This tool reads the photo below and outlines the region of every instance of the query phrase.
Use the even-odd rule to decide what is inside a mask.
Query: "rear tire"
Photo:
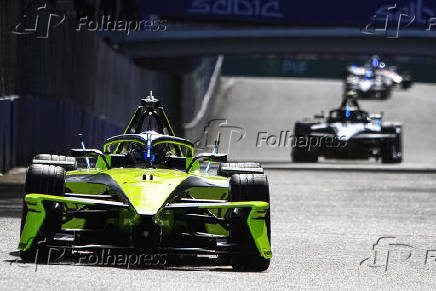
[[[73,157],[69,157],[61,155],[43,154],[38,154],[34,159],[44,160],[55,161],[75,161],[75,158]]]
[[[310,150],[306,147],[300,147],[298,141],[301,137],[307,138],[310,133],[310,127],[314,124],[310,123],[304,123],[296,122],[294,128],[294,135],[297,139],[296,145],[292,147],[291,154],[291,158],[293,162],[298,163],[314,163],[318,162],[318,156],[316,152]]]
[[[381,163],[401,163],[403,158],[402,141],[402,132],[401,127],[393,127],[391,128],[385,128],[382,132],[387,133],[395,134],[395,138],[387,140],[382,142],[381,147]]]
[[[244,254],[235,254],[232,258],[232,265],[233,269],[239,271],[260,272],[268,269],[270,263],[270,259],[266,259],[260,255],[246,221],[249,209],[244,208],[240,208],[234,210],[230,227],[230,238],[238,245],[233,249],[237,252],[244,252]],[[270,203],[269,189],[267,177],[265,175],[253,174],[236,174],[231,177],[230,181],[229,200],[233,202],[248,201],[264,201]],[[265,216],[265,221],[267,228],[268,237],[271,245],[271,228],[270,207]]]
[[[33,158],[32,163],[33,164],[38,164],[38,161],[48,161],[44,164],[50,165],[50,161],[56,162],[57,163],[52,165],[57,166],[58,166],[63,168],[68,171],[71,170],[76,170],[77,168],[77,162],[75,158],[73,157],[69,157],[61,155],[43,154],[39,154]]]
[[[62,196],[65,192],[65,168],[48,165],[32,164],[28,169],[26,173],[26,178],[25,193],[27,194],[36,193]],[[20,257],[26,261],[34,261],[37,251],[37,244],[45,239],[45,237],[54,235],[54,232],[61,226],[62,218],[62,207],[59,203],[53,202],[46,202],[44,205],[46,212],[46,218],[37,236],[34,240],[31,247],[25,251],[20,251]],[[26,220],[28,209],[23,198],[23,204],[21,221],[20,234],[22,233]]]
[[[292,149],[291,155],[292,161],[295,163],[317,163],[318,161],[318,156],[314,153],[306,149],[297,147]]]
[[[380,99],[382,100],[386,100],[390,98],[391,96],[391,89],[386,89],[381,95]]]
[[[54,195],[63,195],[65,191],[65,176],[66,170],[58,166],[48,165],[32,164],[28,169],[26,173],[26,179],[25,190],[26,194],[33,193],[47,194]]]
[[[404,73],[402,77],[403,79],[403,80],[400,85],[402,89],[407,89],[411,88],[413,83],[413,79],[411,75],[408,73]]]
[[[217,176],[230,177],[234,174],[244,174],[243,170],[238,172],[238,169],[251,169],[256,170],[256,174],[263,174],[263,170],[260,163],[254,162],[243,162],[239,163],[220,163],[217,172]],[[228,169],[234,169],[232,170],[226,170]]]

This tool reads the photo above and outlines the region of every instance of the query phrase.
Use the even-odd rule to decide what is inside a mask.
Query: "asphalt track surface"
[[[261,160],[266,162],[271,191],[273,259],[269,271],[261,273],[234,273],[226,266],[213,266],[203,265],[135,270],[122,268],[69,265],[42,265],[24,264],[19,261],[16,252],[24,177],[23,170],[17,170],[0,178],[0,289],[31,289],[143,289],[147,288],[171,290],[204,289],[224,290],[273,289],[409,289],[429,290],[436,288],[434,278],[436,274],[436,174],[431,171],[436,159],[430,144],[434,141],[434,132],[426,124],[435,109],[431,96],[432,85],[419,85],[407,92],[397,92],[390,101],[382,102],[365,102],[365,108],[385,111],[386,118],[403,120],[409,137],[405,138],[407,153],[405,164],[388,169],[374,162],[322,162],[318,165],[310,165],[305,169],[280,160],[289,158],[289,150],[267,148],[244,150],[237,143],[231,149],[232,158],[240,160]],[[250,79],[225,79],[231,83],[222,94],[223,102],[218,102],[215,115],[247,127],[246,141],[248,145],[255,140],[250,133],[256,130],[286,130],[285,125],[323,109],[328,109],[339,104],[340,82],[312,80]],[[296,96],[304,96],[310,106],[299,100]],[[424,138],[422,130],[430,130]],[[258,101],[262,101],[266,105],[261,108]],[[426,104],[415,104],[418,99]],[[316,93],[323,97],[315,100]],[[418,115],[413,109],[422,110]],[[244,110],[236,110],[243,105]],[[414,139],[422,136],[419,142]]]

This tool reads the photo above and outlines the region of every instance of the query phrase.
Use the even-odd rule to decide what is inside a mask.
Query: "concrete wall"
[[[182,88],[183,100],[182,106],[184,130],[186,138],[194,142],[200,141],[204,133],[204,130],[210,120],[211,110],[213,107],[215,95],[218,90],[220,81],[222,57],[203,57],[201,63],[192,73],[184,75]]]
[[[64,153],[67,147],[78,146],[77,133],[84,133],[89,146],[99,146],[109,135],[118,134],[126,126],[141,98],[147,96],[149,91],[153,90],[155,96],[159,98],[167,109],[169,117],[176,124],[181,124],[179,115],[181,76],[173,74],[145,69],[136,65],[132,61],[117,53],[95,32],[75,32],[74,10],[68,10],[65,23],[50,30],[49,38],[37,38],[33,35],[15,35],[10,31],[20,20],[26,1],[5,0],[0,2],[0,98],[13,95],[20,98],[12,101],[9,97],[0,101],[0,173],[13,166],[25,166],[36,153]]]
[[[38,153],[47,153],[69,155],[69,149],[80,147],[78,133],[84,133],[87,147],[92,148],[99,147],[107,137],[122,133],[123,128],[112,123],[106,119],[97,116],[70,101],[32,96],[10,96],[0,99],[0,173],[18,165],[22,166],[27,165],[34,155]]]

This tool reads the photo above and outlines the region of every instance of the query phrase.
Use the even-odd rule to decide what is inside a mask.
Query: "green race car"
[[[72,149],[70,157],[42,154],[35,157],[26,174],[26,193],[23,203],[19,249],[22,260],[36,261],[48,257],[53,249],[61,249],[71,255],[103,250],[118,254],[147,254],[148,258],[165,257],[159,264],[166,263],[168,257],[198,256],[211,255],[231,264],[234,270],[263,271],[269,267],[271,256],[270,211],[268,181],[259,163],[227,163],[227,156],[222,154],[194,154],[194,145],[189,141],[175,136],[167,117],[158,100],[152,97],[143,100],[123,134],[109,138],[104,142],[103,151],[88,148]],[[200,170],[200,161],[220,163],[216,176]],[[78,167],[78,161],[86,161],[85,167]]]

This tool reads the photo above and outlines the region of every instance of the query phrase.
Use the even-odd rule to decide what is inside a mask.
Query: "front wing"
[[[268,231],[265,221],[265,217],[266,211],[269,207],[269,203],[261,201],[227,202],[217,201],[207,202],[191,199],[194,201],[187,203],[169,203],[163,206],[163,210],[167,211],[176,210],[205,209],[223,209],[246,208],[251,208],[250,212],[247,218],[247,224],[254,241],[257,249],[261,255],[266,259],[272,258],[270,242],[267,235]],[[91,198],[67,197],[39,194],[34,193],[25,195],[25,200],[28,210],[23,229],[21,235],[18,250],[25,251],[31,247],[41,228],[47,215],[44,205],[45,201],[55,202],[69,204],[76,204],[82,206],[86,205],[105,206],[112,208],[127,209],[131,207],[129,204],[121,202],[103,200]],[[84,197],[88,197],[91,195],[84,195]]]

